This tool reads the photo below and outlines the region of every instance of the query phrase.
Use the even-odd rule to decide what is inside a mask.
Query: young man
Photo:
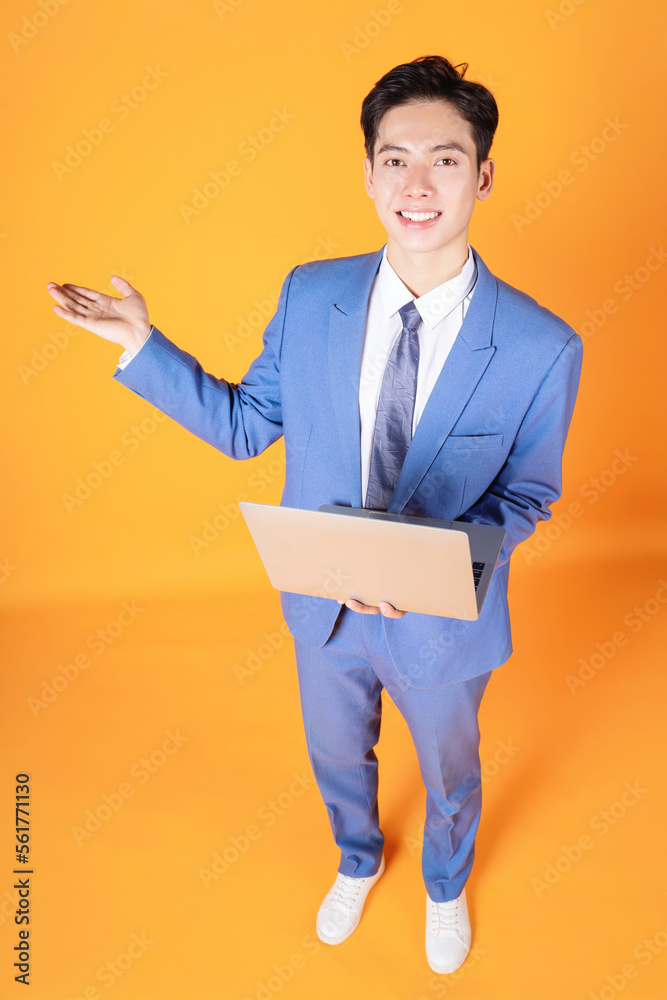
[[[361,121],[366,143],[365,185],[387,234],[386,244],[375,252],[293,267],[284,281],[276,312],[263,334],[263,349],[238,385],[212,376],[149,322],[145,300],[126,280],[112,278],[122,300],[80,286],[48,284],[58,315],[126,348],[113,377],[224,453],[238,460],[256,455],[284,434],[287,472],[281,504],[309,509],[328,503],[499,525],[507,531],[482,613],[472,622],[330,599],[281,593],[281,605],[294,640],[303,716],[309,756],[341,856],[337,876],[317,915],[320,939],[338,945],[356,929],[367,893],[384,872],[383,837],[378,822],[376,745],[380,729],[382,688],[391,696],[410,727],[427,793],[422,869],[426,890],[426,953],[432,970],[451,973],[464,962],[472,942],[464,887],[472,866],[481,805],[478,710],[489,677],[512,653],[507,594],[510,555],[561,494],[561,460],[579,381],[583,341],[571,327],[533,299],[494,276],[466,240],[474,205],[492,193],[495,165],[489,154],[499,115],[493,95],[441,57],[430,55],[396,67],[381,78],[363,102]]]

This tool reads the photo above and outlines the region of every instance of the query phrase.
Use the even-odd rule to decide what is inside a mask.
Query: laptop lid
[[[504,529],[373,511],[326,504],[317,511],[240,501],[239,506],[273,586],[278,590],[342,600],[355,599],[374,606],[384,599],[398,609],[470,620],[477,620],[504,535]],[[482,552],[478,528],[491,530],[493,537],[484,539],[484,559],[486,578],[479,576],[476,593],[471,546]],[[484,578],[483,593],[477,598]]]

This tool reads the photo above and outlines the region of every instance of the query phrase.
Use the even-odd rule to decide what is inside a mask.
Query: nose
[[[403,195],[408,197],[417,198],[428,197],[433,194],[434,186],[428,169],[424,166],[412,165],[406,174]]]

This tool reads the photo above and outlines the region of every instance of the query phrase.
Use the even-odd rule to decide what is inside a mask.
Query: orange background
[[[657,1000],[667,994],[664,834],[665,448],[664,156],[665,8],[658,0],[447,4],[440,0],[161,2],[12,2],[2,5],[5,177],[0,243],[5,278],[3,396],[5,408],[2,564],[4,730],[0,812],[0,995],[27,995],[13,980],[13,774],[32,775],[32,1000],[109,996],[114,1000],[289,998],[536,1000],[567,997]],[[515,654],[492,678],[481,709],[484,805],[469,893],[474,949],[460,973],[437,978],[425,963],[419,839],[425,796],[407,727],[388,698],[381,741],[381,813],[389,866],[353,938],[334,949],[314,937],[315,913],[336,872],[338,856],[306,756],[293,657],[278,605],[236,506],[237,497],[277,504],[282,486],[283,441],[255,459],[235,464],[111,379],[121,350],[59,320],[44,285],[69,281],[112,292],[110,275],[122,274],[147,297],[151,321],[214,374],[238,382],[255,356],[283,278],[296,262],[377,250],[386,239],[362,183],[361,101],[380,75],[397,63],[435,52],[470,65],[466,76],[490,86],[500,106],[495,189],[473,218],[469,240],[497,276],[534,296],[585,336],[584,370],[565,456],[563,498],[513,558],[510,590]],[[187,222],[181,207],[232,159],[242,169]],[[79,504],[66,500],[97,468],[108,472]],[[66,171],[59,167],[88,131],[95,143]],[[96,810],[105,817],[87,837],[79,831]],[[287,111],[285,127],[266,133],[277,109]],[[247,136],[263,136],[256,157],[248,155]],[[210,877],[216,856],[228,865]]]

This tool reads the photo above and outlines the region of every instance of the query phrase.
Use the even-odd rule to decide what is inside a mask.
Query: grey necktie
[[[419,359],[419,343],[417,333],[421,318],[413,299],[399,310],[403,326],[386,364],[378,402],[365,504],[366,508],[386,511],[389,507],[412,435],[412,425],[416,391]]]

